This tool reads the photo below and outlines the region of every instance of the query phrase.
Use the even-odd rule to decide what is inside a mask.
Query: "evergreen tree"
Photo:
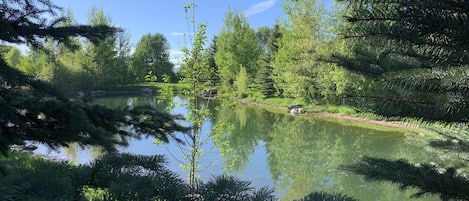
[[[141,134],[150,135],[168,141],[175,131],[184,131],[188,129],[177,124],[171,115],[157,112],[148,108],[136,108],[120,110],[113,110],[98,106],[90,106],[80,100],[72,100],[63,96],[47,84],[12,68],[1,57],[0,62],[0,79],[6,81],[8,85],[0,87],[0,151],[7,153],[11,144],[22,144],[26,141],[37,141],[48,145],[52,147],[65,146],[72,142],[77,142],[81,145],[99,145],[110,151],[116,150],[114,145],[119,144],[127,145],[127,138]],[[34,47],[43,47],[44,41],[49,40],[57,41],[72,47],[76,47],[71,37],[79,36],[84,37],[96,42],[119,30],[115,28],[103,25],[95,26],[58,26],[65,18],[54,18],[59,8],[47,0],[7,0],[2,3],[0,11],[0,18],[2,29],[0,29],[0,41],[18,44],[28,44]],[[135,127],[135,132],[120,129],[126,126],[131,126]]]
[[[346,56],[335,56],[335,60],[342,66],[361,73],[380,81],[386,86],[386,93],[371,94],[361,97],[366,102],[373,102],[373,104],[367,104],[374,112],[389,116],[410,116],[432,121],[459,122],[468,122],[467,115],[469,111],[467,101],[466,84],[467,80],[465,75],[468,70],[467,38],[464,34],[468,32],[465,24],[469,23],[466,19],[467,12],[463,9],[466,3],[448,0],[436,2],[432,1],[417,1],[407,2],[403,1],[389,2],[354,1],[344,1],[348,6],[346,17],[348,30],[342,36],[349,39],[351,54]]]
[[[180,177],[165,167],[166,161],[164,157],[159,155],[151,156],[137,156],[129,154],[109,154],[100,159],[88,164],[78,166],[65,163],[61,163],[24,154],[15,153],[12,157],[6,158],[0,157],[4,170],[0,176],[0,199],[5,200],[124,200],[171,200],[176,201],[187,200],[188,187]]]
[[[295,200],[298,201],[339,201],[357,201],[356,199],[339,194],[330,194],[322,192],[315,192],[313,193],[312,193],[299,200]]]
[[[256,189],[251,186],[251,182],[247,181],[243,181],[231,176],[222,175],[214,178],[207,182],[203,184],[197,189],[197,193],[201,196],[201,200],[221,200],[244,201],[272,201],[277,199],[272,194],[274,193],[273,189],[267,187],[263,187],[256,190]]]
[[[279,40],[281,39],[282,35],[280,31],[280,27],[278,23],[277,22],[274,26],[274,27],[270,32],[270,34],[267,40],[267,50],[269,54],[273,55],[277,53],[279,48]]]
[[[257,77],[256,75],[257,80],[256,81],[259,85],[259,90],[263,97],[268,98],[273,97],[276,92],[275,85],[272,75],[273,72],[272,61],[278,51],[278,43],[281,37],[281,35],[278,24],[276,24],[273,29],[270,30],[268,36],[265,40],[265,51],[258,61],[260,67]]]
[[[351,96],[352,100],[360,99],[361,106],[387,116],[402,117],[416,117],[431,121],[440,121],[449,123],[462,122],[463,131],[454,135],[446,131],[439,133],[444,140],[435,140],[425,144],[435,149],[446,149],[453,152],[467,152],[467,132],[468,114],[467,76],[469,63],[467,51],[469,40],[467,36],[469,20],[468,2],[451,0],[433,1],[428,0],[410,1],[378,1],[368,0],[360,1],[344,0],[347,8],[345,16],[347,31],[343,32],[343,37],[348,39],[350,55],[334,55],[333,60],[342,66],[367,76],[382,87],[364,96]],[[413,196],[418,197],[428,194],[437,194],[443,200],[467,200],[469,196],[467,188],[469,180],[464,175],[468,159],[462,158],[460,167],[450,167],[446,164],[410,164],[404,159],[394,161],[371,158],[365,158],[354,164],[345,166],[346,169],[362,175],[371,180],[388,181],[396,184],[403,190],[416,187],[420,191]]]
[[[256,81],[259,85],[259,91],[262,95],[263,98],[269,98],[273,97],[276,91],[275,87],[274,86],[274,80],[271,78],[273,69],[270,64],[270,59],[269,55],[265,54],[260,57],[260,58],[258,62],[260,67],[258,74],[256,77]]]
[[[215,55],[218,50],[216,41],[218,37],[214,37],[212,40],[212,42],[209,47],[205,50],[205,52],[207,59],[207,63],[210,69],[210,76],[209,80],[210,80],[213,86],[217,86],[220,82],[219,68],[215,60]]]

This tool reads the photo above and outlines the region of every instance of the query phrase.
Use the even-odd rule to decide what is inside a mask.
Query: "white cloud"
[[[267,10],[273,6],[275,5],[275,3],[279,0],[267,0],[260,2],[252,6],[246,10],[244,12],[245,16],[248,17],[257,14],[261,13]]]

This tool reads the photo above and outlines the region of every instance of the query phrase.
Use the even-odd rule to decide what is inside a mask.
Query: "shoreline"
[[[335,113],[319,112],[306,112],[299,115],[302,116],[310,116],[322,118],[334,119],[338,119],[350,122],[369,124],[379,126],[390,128],[406,129],[415,130],[421,130],[422,128],[421,126],[407,122],[399,121],[392,121],[380,120],[368,119],[368,118],[349,115]],[[274,105],[252,101],[245,98],[240,99],[235,99],[240,103],[272,109],[285,111],[286,114],[289,109],[285,106]],[[133,94],[133,93],[142,95],[141,90],[109,90],[107,95],[124,95]],[[148,86],[144,86],[143,88],[148,88]]]
[[[418,130],[422,129],[420,126],[406,122],[400,121],[392,121],[378,120],[368,119],[363,117],[359,117],[348,115],[332,113],[320,112],[307,112],[300,115],[301,116],[308,115],[317,117],[321,117],[335,119],[339,119],[351,122],[363,123],[392,128],[410,129],[414,129]],[[245,99],[238,99],[239,103],[258,106],[266,108],[282,110],[288,111],[287,107],[273,105],[262,103],[252,101]]]

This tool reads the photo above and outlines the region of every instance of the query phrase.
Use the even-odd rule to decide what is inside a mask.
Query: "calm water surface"
[[[389,159],[407,158],[411,163],[424,162],[431,162],[437,159],[437,155],[425,151],[420,147],[405,143],[405,137],[404,133],[366,129],[336,120],[321,119],[310,116],[301,116],[293,117],[285,114],[273,113],[266,110],[246,105],[222,106],[217,110],[214,102],[207,107],[212,112],[205,122],[203,129],[203,139],[206,143],[203,148],[204,153],[200,160],[201,167],[199,172],[202,180],[206,181],[213,177],[224,173],[234,175],[244,180],[250,180],[255,187],[268,186],[275,188],[277,196],[283,200],[290,200],[300,198],[314,191],[325,191],[331,193],[341,193],[363,201],[374,200],[378,201],[405,200],[439,200],[433,197],[427,197],[420,199],[409,199],[410,192],[405,193],[398,191],[397,187],[386,183],[365,181],[363,178],[352,173],[341,171],[336,167],[352,163],[362,156],[372,156]],[[184,162],[179,144],[174,143],[155,145],[153,139],[132,139],[129,147],[119,149],[123,152],[146,155],[162,154],[166,156],[169,168],[178,173],[183,177],[187,177],[188,173],[180,168],[180,162]],[[120,107],[142,105],[151,105],[156,109],[163,110],[167,104],[158,102],[158,97],[104,97],[94,102],[111,107]],[[89,163],[100,151],[93,149],[82,150],[77,148],[68,148],[59,153],[51,151],[49,154],[74,160],[79,163]],[[216,125],[231,125],[231,129],[226,129],[216,134],[211,130]],[[188,111],[182,106],[176,106],[170,113],[177,114],[184,114]],[[180,103],[186,103],[186,99],[175,97],[174,101]],[[49,151],[42,148],[41,152]]]

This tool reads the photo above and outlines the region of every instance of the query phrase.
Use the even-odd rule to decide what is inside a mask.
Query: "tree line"
[[[174,64],[170,62],[169,57],[170,45],[165,36],[159,33],[153,34],[149,33],[141,37],[140,41],[134,47],[131,43],[129,33],[123,30],[96,41],[92,41],[78,37],[71,37],[74,48],[72,49],[54,41],[47,41],[40,50],[29,45],[25,50],[21,50],[22,47],[3,45],[0,52],[7,64],[25,73],[47,82],[64,92],[75,92],[79,91],[86,92],[105,89],[114,86],[139,83],[147,80],[162,81],[162,75],[165,74],[169,76],[172,82],[176,81],[173,70]],[[92,8],[89,12],[88,26],[113,26],[111,17],[105,15],[103,9]],[[72,11],[68,10],[61,15],[62,20],[59,25],[65,27],[78,26],[74,20]]]
[[[234,10],[227,10],[222,29],[203,50],[200,56],[202,65],[198,76],[209,85],[220,88],[223,92],[254,99],[279,98],[288,98],[307,103],[332,104],[341,104],[345,95],[365,91],[370,84],[364,77],[345,70],[334,63],[324,62],[332,52],[345,51],[346,44],[340,40],[340,28],[344,22],[332,12],[341,13],[340,5],[334,11],[329,11],[314,1],[284,1],[283,6],[286,19],[279,19],[273,27],[262,26],[256,30],[250,27],[249,22],[241,12]],[[192,72],[184,70],[187,64],[183,63],[175,74],[175,64],[170,61],[170,44],[162,33],[145,34],[136,45],[130,43],[129,33],[123,30],[100,40],[96,43],[82,38],[72,37],[75,48],[69,49],[60,44],[51,41],[46,43],[42,49],[31,48],[21,51],[18,47],[5,45],[1,47],[0,53],[8,64],[21,71],[52,84],[63,92],[90,91],[107,88],[118,85],[134,84],[149,81],[163,82],[164,75],[168,76],[170,82],[177,82],[191,76]],[[89,11],[88,24],[94,26],[113,26],[112,19],[101,9],[93,8]],[[72,11],[61,13],[61,26],[76,26]]]
[[[286,1],[282,2],[286,19],[279,19],[273,27],[263,26],[255,30],[249,26],[249,22],[242,12],[234,10],[228,10],[224,19],[224,24],[220,32],[213,38],[211,43],[204,51],[204,62],[206,71],[205,80],[213,86],[220,88],[223,93],[231,94],[241,98],[249,98],[255,100],[274,98],[282,98],[293,99],[308,104],[343,104],[343,98],[348,94],[364,93],[369,87],[371,81],[359,74],[345,70],[334,62],[328,62],[332,53],[346,53],[347,44],[341,39],[340,32],[344,22],[339,15],[343,11],[341,3],[334,10],[328,10],[316,1]],[[190,76],[181,71],[177,77]],[[181,70],[186,66],[182,65]]]

